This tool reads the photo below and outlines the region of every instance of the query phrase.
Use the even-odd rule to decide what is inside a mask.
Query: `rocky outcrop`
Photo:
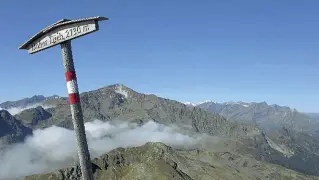
[[[193,180],[187,174],[180,170],[175,160],[178,159],[176,154],[171,147],[169,147],[161,143],[148,143],[143,146],[134,148],[120,148],[113,150],[106,154],[98,158],[92,159],[92,165],[95,179],[128,179],[132,180],[143,179],[164,179],[171,180],[178,179]],[[81,170],[78,164],[77,164],[72,167],[54,172],[54,173],[43,175],[37,175],[23,178],[26,180],[37,179],[43,179],[47,178],[53,180],[81,180]]]
[[[262,163],[251,158],[242,156],[231,152],[215,152],[198,150],[192,151],[178,151],[161,143],[147,143],[141,147],[127,148],[120,148],[113,150],[106,154],[98,158],[92,159],[93,170],[95,179],[104,180],[152,180],[156,179],[167,180],[231,180],[235,179],[250,180],[262,180],[266,179],[279,180],[318,180],[319,177],[308,176],[282,167],[277,165]],[[22,178],[24,180],[81,180],[81,171],[79,165],[76,164],[72,167],[60,170],[48,174],[34,175]]]

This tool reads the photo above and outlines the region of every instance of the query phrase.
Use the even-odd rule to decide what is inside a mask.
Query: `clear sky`
[[[50,1],[35,0],[31,1],[11,0],[0,2],[0,55],[0,72],[1,78],[0,101],[13,100],[38,94],[67,96],[67,91],[59,46],[31,55],[24,50],[18,50],[19,46],[44,27],[62,18],[74,19],[93,16],[105,16],[111,19],[107,22],[100,22],[100,31],[72,41],[73,50],[80,91],[86,91],[117,83],[121,83],[140,92],[149,93],[181,101],[200,101],[209,99],[217,102],[234,101],[260,102],[265,101],[270,104],[286,105],[307,112],[319,112],[319,0],[266,0],[262,1],[250,0],[224,0],[220,1],[206,0],[197,1],[191,0],[164,0],[160,1],[142,0],[65,1],[60,0]]]

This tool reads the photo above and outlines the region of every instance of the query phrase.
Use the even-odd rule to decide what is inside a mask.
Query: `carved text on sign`
[[[58,28],[47,33],[28,46],[28,52],[30,53],[34,53],[56,45],[68,40],[70,40],[84,35],[98,30],[97,25],[95,21],[88,21],[86,22],[81,22],[72,24],[68,24],[64,26],[58,27]]]

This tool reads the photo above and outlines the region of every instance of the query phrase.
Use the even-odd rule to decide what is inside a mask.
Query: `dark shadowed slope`
[[[12,143],[19,142],[23,141],[25,137],[32,134],[32,129],[29,128],[24,126],[21,122],[17,120],[8,112],[4,110],[0,110],[0,146],[4,146]]]

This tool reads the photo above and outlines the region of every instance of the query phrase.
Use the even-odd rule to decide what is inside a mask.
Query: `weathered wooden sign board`
[[[27,47],[29,53],[31,54],[45,49],[54,46],[63,42],[69,40],[88,34],[94,32],[98,30],[97,22],[93,20],[91,21],[80,22],[78,23],[72,24],[68,24],[64,26],[59,27],[44,35],[35,41]]]
[[[66,79],[70,105],[72,117],[76,139],[78,148],[78,152],[81,169],[82,177],[83,180],[93,180],[93,173],[90,159],[90,155],[87,143],[84,124],[83,120],[83,116],[78,88],[71,47],[71,40],[88,34],[99,30],[98,22],[103,20],[107,20],[109,18],[99,17],[94,17],[75,20],[71,20],[63,19],[45,28],[31,38],[21,46],[20,45],[19,49],[26,49],[31,54],[38,52],[51,47],[55,46],[59,44],[61,45],[62,56]]]
[[[20,49],[27,49],[30,54],[32,54],[54,46],[63,43],[63,42],[77,38],[99,30],[98,21],[105,20],[109,18],[101,17],[91,17],[93,18],[88,18],[76,20],[70,20],[64,19],[57,22],[48,27],[41,31],[33,37],[20,47]]]

